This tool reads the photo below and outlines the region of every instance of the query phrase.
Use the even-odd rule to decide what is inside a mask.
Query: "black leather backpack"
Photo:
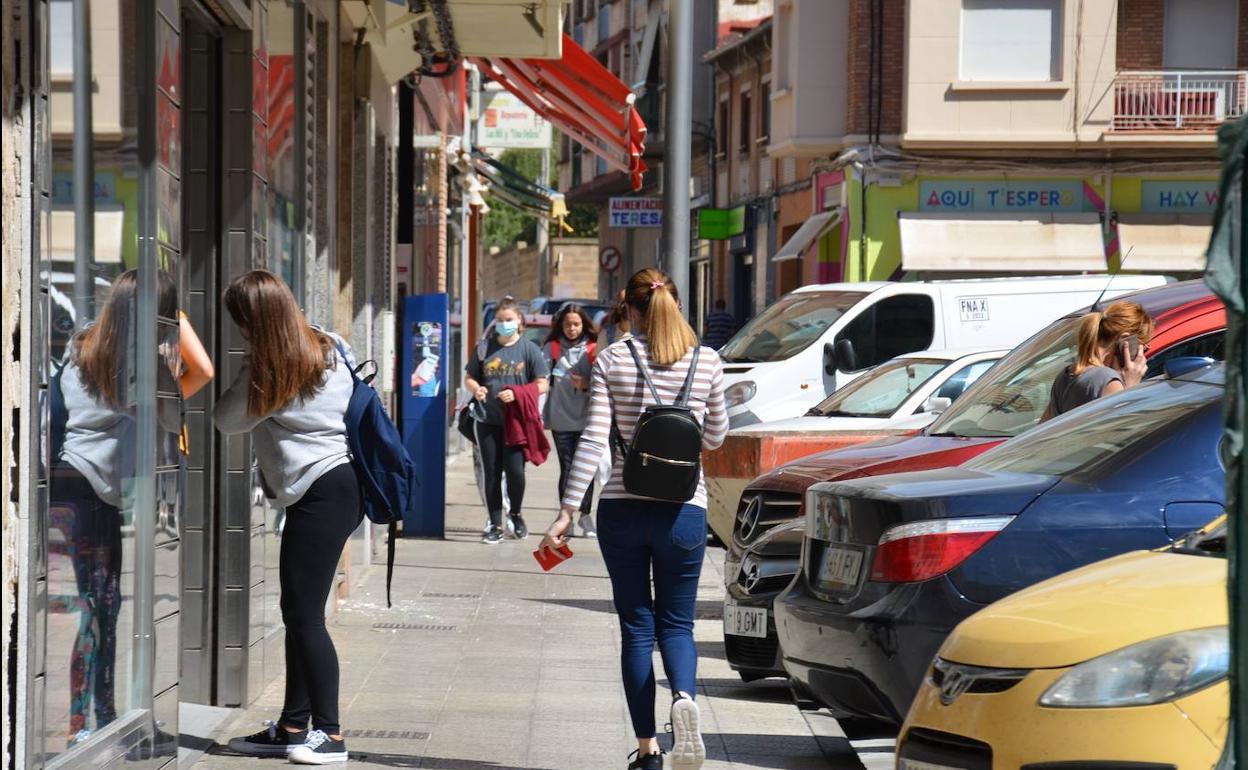
[[[634,495],[681,503],[687,502],[695,496],[700,475],[703,428],[688,405],[699,357],[699,348],[695,345],[688,373],[675,402],[670,405],[664,405],[632,340],[626,343],[645,382],[657,403],[646,408],[639,417],[630,445],[620,447],[625,459],[622,476],[625,489]]]

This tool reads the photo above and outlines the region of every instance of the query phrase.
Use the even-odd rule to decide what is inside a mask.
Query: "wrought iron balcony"
[[[1176,71],[1135,71],[1118,73],[1114,85],[1114,113],[1112,128],[1113,132],[1154,131],[1211,131],[1224,121],[1243,115],[1248,97],[1248,71]]]

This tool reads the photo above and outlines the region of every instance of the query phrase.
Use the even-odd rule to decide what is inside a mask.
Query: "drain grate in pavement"
[[[473,593],[456,593],[434,592],[425,592],[421,594],[421,598],[463,599],[480,599],[482,595]]]
[[[343,731],[343,737],[360,738],[407,740],[427,740],[431,735],[426,732],[403,730],[352,729]]]
[[[425,624],[397,623],[396,622],[389,622],[385,623],[375,623],[371,627],[376,630],[401,630],[424,631],[456,631],[458,627],[451,625]]]

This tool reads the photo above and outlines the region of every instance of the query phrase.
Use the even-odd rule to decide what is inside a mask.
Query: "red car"
[[[1035,426],[1048,405],[1051,386],[1058,371],[1074,359],[1079,312],[1059,319],[1009,353],[962,395],[948,410],[918,435],[892,437],[857,446],[818,453],[786,464],[752,480],[741,496],[723,573],[731,595],[735,584],[750,577],[740,573],[743,554],[769,529],[804,513],[805,491],[814,483],[956,466]],[[1170,284],[1117,297],[1139,302],[1157,323],[1150,345],[1148,377],[1160,372],[1166,361],[1179,356],[1200,356],[1222,361],[1226,320],[1223,304],[1198,280]],[[773,620],[768,616],[766,640],[725,638],[728,662],[736,669],[761,675],[780,674]]]

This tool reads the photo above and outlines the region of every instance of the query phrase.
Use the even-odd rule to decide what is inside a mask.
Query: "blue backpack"
[[[353,369],[347,364],[354,382],[353,390],[344,418],[352,465],[361,486],[363,513],[374,523],[388,525],[387,565],[386,589],[387,607],[391,606],[390,589],[393,571],[397,525],[406,512],[414,511],[417,501],[416,488],[420,485],[415,464],[405,448],[399,431],[385,410],[378,395],[371,385],[374,374],[362,379],[359,374],[365,363]],[[349,359],[342,344],[338,343],[338,350],[345,364]]]

